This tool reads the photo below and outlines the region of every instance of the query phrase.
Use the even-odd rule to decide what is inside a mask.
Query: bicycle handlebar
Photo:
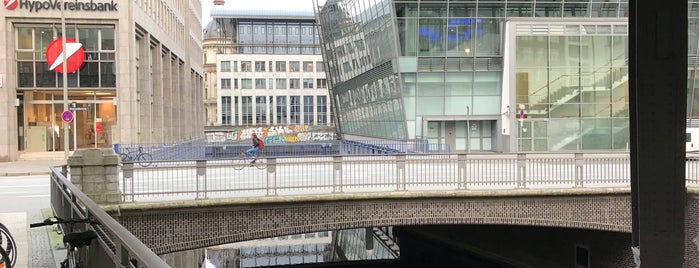
[[[54,217],[55,221],[50,218],[45,219],[43,222],[35,223],[30,224],[30,228],[39,227],[48,225],[63,224],[63,223],[70,224],[81,223],[96,224],[100,224],[100,223],[91,219],[87,219],[67,220],[58,217]]]

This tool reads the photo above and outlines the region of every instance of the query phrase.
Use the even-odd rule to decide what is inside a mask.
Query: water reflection
[[[389,236],[379,228],[356,229],[300,234],[221,245],[207,248],[205,268],[261,267],[276,265],[286,265],[360,260],[395,259],[398,255],[397,245],[392,242],[387,242],[392,246],[388,246],[386,241]]]

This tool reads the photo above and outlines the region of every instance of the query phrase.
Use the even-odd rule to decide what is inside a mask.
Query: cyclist
[[[260,150],[263,149],[263,141],[259,138],[258,138],[256,133],[252,132],[252,140],[253,144],[252,147],[245,152],[247,156],[253,159],[250,163],[253,164],[256,162],[255,153],[256,153]]]

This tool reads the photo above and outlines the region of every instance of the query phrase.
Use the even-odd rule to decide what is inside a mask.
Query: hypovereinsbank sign
[[[39,12],[43,10],[61,10],[62,8],[67,11],[91,11],[102,12],[117,11],[117,4],[112,0],[108,1],[82,0],[65,1],[53,0],[46,0],[42,1],[36,0],[5,0],[5,5],[6,9],[16,9],[9,6],[13,6],[20,9],[28,10],[31,12]],[[13,2],[16,1],[19,3],[8,6],[8,2]]]

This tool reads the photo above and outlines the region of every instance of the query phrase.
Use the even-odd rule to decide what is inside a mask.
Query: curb
[[[47,172],[10,172],[0,173],[0,177],[19,176],[25,176],[42,175],[46,175],[50,174],[50,171],[45,171]]]

